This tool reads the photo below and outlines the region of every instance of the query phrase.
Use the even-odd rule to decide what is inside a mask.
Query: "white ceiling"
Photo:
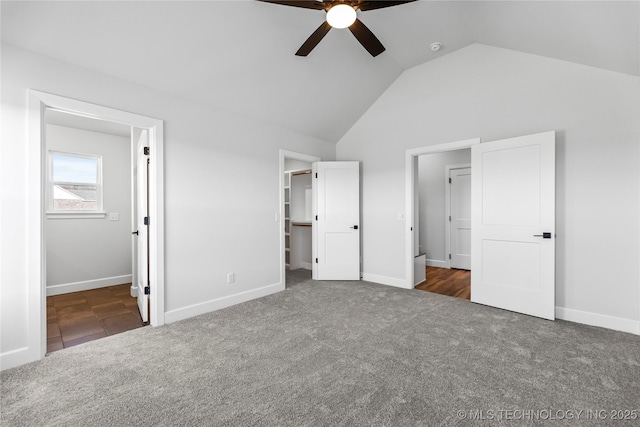
[[[388,50],[373,59],[347,30],[332,30],[308,57],[298,57],[293,54],[324,19],[324,12],[251,1],[117,1],[43,2],[2,0],[2,42],[7,43],[166,92],[276,124],[335,143],[404,70],[474,43],[482,43],[565,60],[639,76],[640,62],[640,0],[624,1],[422,1],[389,8],[358,13],[360,18],[377,36]],[[438,53],[430,52],[428,45],[439,40],[444,48]]]

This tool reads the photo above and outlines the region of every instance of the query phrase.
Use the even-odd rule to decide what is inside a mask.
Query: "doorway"
[[[285,289],[287,265],[294,266],[291,262],[295,258],[287,258],[294,254],[288,254],[287,237],[294,243],[296,226],[302,227],[311,234],[311,259],[299,266],[311,266],[312,280],[361,280],[360,245],[360,163],[356,161],[321,161],[317,157],[280,149],[280,211],[276,215],[276,221],[281,221],[281,287]],[[299,210],[304,212],[300,221],[293,217],[295,207],[290,203],[294,201],[288,198],[294,188],[289,180],[289,192],[286,192],[286,178],[294,179],[294,175],[309,175],[303,190],[306,195],[304,205]],[[285,173],[286,162],[305,162],[302,171]],[[311,163],[311,173],[306,169]],[[287,211],[292,215],[288,217]]]
[[[405,156],[406,221],[408,226],[406,230],[406,260],[405,275],[407,279],[404,286],[408,289],[413,289],[421,280],[416,283],[415,279],[416,275],[416,257],[422,256],[420,244],[420,224],[418,215],[420,208],[420,198],[419,191],[420,187],[419,176],[419,165],[420,157],[426,155],[452,152],[459,150],[470,149],[472,146],[480,143],[480,138],[465,140],[428,146],[407,150]],[[443,252],[440,264],[436,267],[449,267],[448,256],[448,252],[446,258]],[[442,188],[444,197],[444,173],[440,172],[443,182]],[[441,233],[443,237],[445,227],[441,227]],[[444,217],[440,223],[444,225]],[[439,261],[434,258],[432,262]]]
[[[133,224],[135,178],[132,174],[131,126],[46,109],[44,116],[46,125],[45,134],[46,163],[45,208],[47,345],[47,353],[144,326],[143,320],[132,292],[133,249],[131,232]]]
[[[436,293],[470,299],[470,274],[471,264],[470,259],[471,233],[471,155],[470,148],[420,155],[417,159],[416,196],[416,222],[418,254],[425,254],[416,258],[416,288]]]
[[[279,215],[281,240],[281,279],[282,289],[311,279],[312,246],[311,191],[311,171],[312,163],[320,161],[319,157],[311,155],[289,151],[281,149],[279,153],[280,159],[279,175],[280,179],[280,211]]]
[[[405,159],[406,171],[406,212],[409,222],[406,233],[406,287],[411,289],[414,278],[414,260],[418,247],[415,197],[418,156],[425,154],[449,151],[470,147],[473,175],[471,180],[472,194],[471,208],[472,225],[471,250],[472,278],[471,301],[477,303],[552,320],[554,320],[555,270],[555,131],[537,133],[479,144],[479,139],[469,140],[407,150]]]
[[[163,147],[163,122],[160,120],[42,92],[29,90],[29,152],[28,189],[31,196],[28,203],[28,246],[33,249],[29,252],[28,285],[29,289],[28,310],[29,314],[28,345],[28,359],[33,360],[43,359],[47,348],[47,298],[46,280],[47,274],[46,251],[45,215],[46,209],[44,196],[47,186],[47,158],[45,113],[49,110],[126,126],[130,128],[146,129],[149,135],[148,146],[151,153],[150,160],[149,189],[149,217],[153,220],[147,223],[150,240],[149,263],[150,267],[149,286],[151,301],[150,324],[156,326],[164,324],[164,272]]]
[[[299,161],[294,159],[285,158],[285,183],[284,220],[285,242],[285,266],[287,273],[286,281],[287,287],[293,286],[301,281],[312,279],[312,228],[313,224],[311,215],[312,203],[312,192],[311,163]]]

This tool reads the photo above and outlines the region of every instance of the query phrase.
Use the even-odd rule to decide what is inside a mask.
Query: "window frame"
[[[46,218],[51,219],[106,218],[106,212],[104,211],[103,196],[102,156],[102,155],[60,151],[51,149],[47,151],[47,205]],[[96,161],[96,210],[56,210],[54,206],[54,186],[61,184],[79,184],[70,182],[56,181],[53,180],[53,159],[55,155],[59,155],[94,160]]]

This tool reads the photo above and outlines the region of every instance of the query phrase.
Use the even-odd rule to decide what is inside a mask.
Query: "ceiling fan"
[[[390,1],[374,0],[370,1],[366,0],[300,0],[296,1],[280,0],[257,0],[264,2],[309,9],[324,10],[326,14],[326,19],[301,46],[295,55],[300,56],[307,56],[332,28],[348,28],[365,49],[374,57],[386,50],[378,39],[357,17],[356,10],[365,11],[384,8],[412,2],[417,0]]]

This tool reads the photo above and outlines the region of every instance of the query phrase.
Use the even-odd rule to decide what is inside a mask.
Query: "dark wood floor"
[[[457,297],[470,300],[470,271],[466,270],[451,269],[432,267],[426,266],[426,281],[419,284],[414,288],[418,289],[445,295]]]
[[[51,352],[144,326],[137,307],[137,300],[130,296],[130,284],[120,285],[85,291],[47,297],[47,353]]]

